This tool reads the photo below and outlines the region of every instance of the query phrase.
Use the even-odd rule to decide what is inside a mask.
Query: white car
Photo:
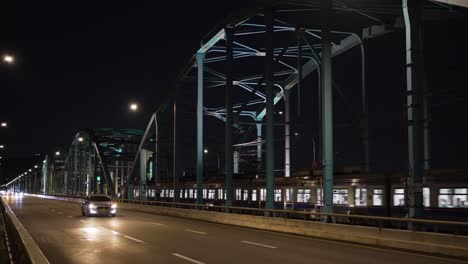
[[[84,202],[82,203],[81,208],[82,216],[97,216],[99,215],[116,217],[117,204],[113,202],[109,196],[101,195],[93,195],[86,198]]]

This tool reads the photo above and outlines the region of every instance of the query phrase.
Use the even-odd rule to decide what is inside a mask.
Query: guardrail
[[[353,225],[368,225],[380,227],[416,230],[430,232],[448,232],[459,235],[468,235],[468,222],[448,221],[423,219],[409,218],[386,217],[378,216],[360,215],[333,213],[327,213],[311,211],[299,211],[272,209],[227,206],[185,203],[177,203],[157,201],[134,200],[122,199],[116,199],[116,201],[122,203],[137,204],[157,206],[167,206],[179,208],[192,209],[233,213],[255,215],[260,215],[284,218],[293,218],[308,221],[319,221],[330,222]]]
[[[2,211],[4,214],[4,222],[6,230],[8,237],[11,254],[12,262],[16,264],[49,264],[48,260],[35,242],[8,205],[1,196],[1,202],[0,206]]]
[[[127,199],[118,198],[114,200],[121,203],[155,206],[159,206],[172,207],[184,209],[191,209],[249,215],[266,216],[280,218],[304,220],[305,221],[314,221],[329,222],[352,225],[372,226],[382,228],[404,229],[408,230],[441,233],[448,233],[458,235],[468,235],[468,222],[434,220],[426,219],[408,218],[388,217],[364,215],[360,215],[336,213],[327,213],[303,210],[304,211],[272,209],[244,207],[227,206],[207,204],[181,203],[145,200]],[[84,199],[84,196],[62,195],[48,195],[50,196],[71,198],[74,199]]]

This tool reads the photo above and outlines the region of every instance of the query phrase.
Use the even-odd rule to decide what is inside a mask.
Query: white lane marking
[[[203,232],[202,232],[194,230],[189,229],[185,229],[185,231],[191,232],[194,233],[201,234],[205,235],[207,233]]]
[[[120,235],[122,234],[118,232],[113,230],[102,227],[97,227],[99,228],[110,232],[115,235]]]
[[[149,222],[152,224],[161,226],[165,226],[166,225],[161,223],[155,222]]]
[[[62,215],[63,213],[62,212],[58,212],[58,214]]]
[[[138,239],[125,235],[123,236],[126,238],[140,243],[144,243],[144,241]]]
[[[275,249],[278,247],[263,244],[259,243],[252,242],[248,241],[241,241],[244,243],[255,245],[264,247],[269,248]]]
[[[86,223],[88,221],[82,220],[80,220],[81,222]]]
[[[56,209],[51,209],[52,212],[56,211],[54,210]]]
[[[71,218],[70,219],[74,217],[70,216],[67,216],[67,218]]]
[[[185,256],[177,253],[172,253],[172,255],[183,259],[193,263],[200,264],[204,264],[206,263],[190,258]]]

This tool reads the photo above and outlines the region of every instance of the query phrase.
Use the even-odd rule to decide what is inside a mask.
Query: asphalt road
[[[244,263],[279,263],[283,264],[300,263],[338,263],[343,264],[384,263],[439,263],[449,264],[466,262],[397,251],[288,235],[177,218],[123,210],[119,211],[117,217],[82,217],[79,203],[67,202],[28,196],[5,199],[34,239],[51,263],[139,263]]]

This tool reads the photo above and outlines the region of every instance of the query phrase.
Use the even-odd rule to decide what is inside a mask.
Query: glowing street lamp
[[[2,127],[6,127],[9,125],[5,122],[2,122],[0,126]]]
[[[204,153],[207,154],[208,153],[208,149],[204,149]]]
[[[4,145],[0,145],[0,149],[3,149],[5,146]]]
[[[34,168],[37,169],[38,167],[38,165],[35,165]]]
[[[3,61],[8,64],[10,64],[14,63],[14,57],[10,55],[6,54],[8,55],[4,55],[3,57]]]
[[[138,109],[138,104],[134,103],[131,103],[129,107],[131,111],[136,112]]]
[[[56,154],[54,155],[59,156],[60,154],[60,152],[58,151],[54,153]]]
[[[78,140],[79,142],[83,142],[84,138],[83,140],[83,137],[79,137]]]

